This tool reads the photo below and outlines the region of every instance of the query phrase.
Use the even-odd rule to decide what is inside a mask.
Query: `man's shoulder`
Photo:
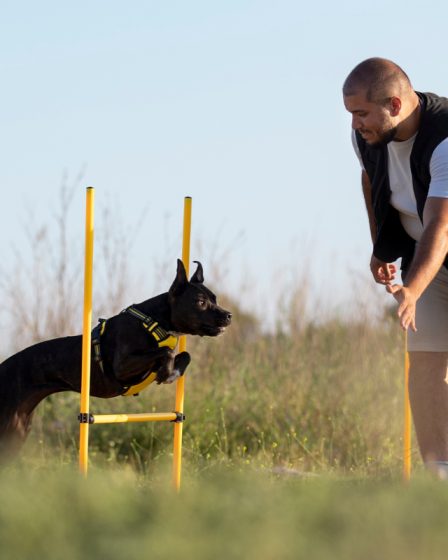
[[[420,99],[422,104],[422,124],[426,121],[436,121],[440,119],[444,126],[448,120],[448,98],[429,92],[416,92]]]
[[[443,164],[446,168],[448,165],[448,137],[444,138],[435,148],[432,154],[431,163]]]
[[[441,96],[432,92],[424,92],[416,91],[415,93],[417,94],[419,98],[425,101],[427,101],[431,103],[436,103],[436,104],[440,102],[444,103],[448,103],[448,98],[444,96]]]
[[[429,92],[424,93],[416,92],[422,103],[422,109],[421,120],[417,137],[414,148],[419,150],[423,153],[432,153],[436,146],[448,137],[448,99]]]

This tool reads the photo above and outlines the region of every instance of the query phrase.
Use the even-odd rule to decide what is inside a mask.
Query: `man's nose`
[[[353,115],[352,118],[352,129],[357,130],[361,127],[360,118],[355,115]]]

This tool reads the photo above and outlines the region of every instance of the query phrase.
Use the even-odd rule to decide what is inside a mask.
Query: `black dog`
[[[184,373],[190,361],[190,356],[186,351],[175,356],[173,350],[179,334],[206,336],[218,336],[231,323],[231,314],[217,305],[215,296],[203,283],[203,271],[200,262],[189,282],[182,261],[178,260],[176,277],[168,292],[127,308],[121,313],[101,323],[92,333],[92,350],[90,394],[97,397],[110,398],[122,395],[136,394],[141,387],[154,380],[158,383],[171,382]],[[36,344],[19,352],[0,364],[0,450],[24,440],[29,431],[33,412],[38,403],[50,394],[65,391],[80,392],[81,374],[82,336],[78,335],[50,340]]]

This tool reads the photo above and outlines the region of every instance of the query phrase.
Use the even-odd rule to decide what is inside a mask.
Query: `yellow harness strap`
[[[169,334],[155,321],[150,317],[145,315],[135,308],[131,306],[122,311],[128,313],[141,320],[143,326],[153,337],[156,341],[159,347],[167,346],[173,351],[176,347],[179,338]],[[157,374],[156,372],[149,372],[146,378],[138,384],[128,387],[122,395],[123,396],[136,396],[145,388],[156,380]]]
[[[126,392],[122,393],[122,396],[136,396],[144,389],[149,385],[155,381],[158,373],[152,372],[149,376],[140,383],[132,386],[127,389]]]

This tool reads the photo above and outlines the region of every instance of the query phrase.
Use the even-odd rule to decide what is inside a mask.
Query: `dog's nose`
[[[228,312],[227,313],[226,318],[228,322],[230,322],[232,318],[232,313]]]

